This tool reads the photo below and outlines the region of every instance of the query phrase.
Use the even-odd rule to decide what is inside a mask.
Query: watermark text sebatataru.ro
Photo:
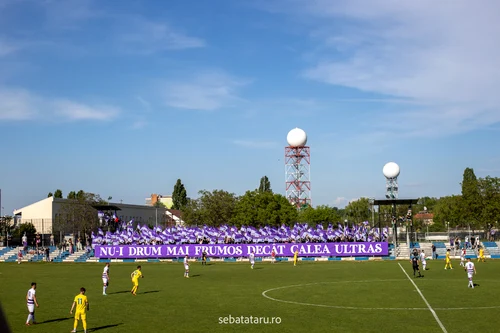
[[[247,325],[256,324],[281,324],[281,317],[269,317],[247,316],[235,316],[229,315],[224,317],[219,317],[219,324],[244,324],[242,325],[249,324]]]

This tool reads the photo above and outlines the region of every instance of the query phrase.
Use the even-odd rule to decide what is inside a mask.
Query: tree
[[[237,201],[234,215],[230,223],[240,226],[242,225],[253,226],[271,225],[278,226],[284,224],[290,224],[298,220],[298,210],[283,196],[279,194],[274,194],[268,191],[262,192],[257,190],[253,191],[248,191],[242,196]]]
[[[166,207],[165,204],[160,201],[156,201],[154,205],[153,206],[153,207],[158,208],[164,208]]]
[[[267,176],[263,176],[260,180],[260,183],[258,191],[260,193],[268,192],[272,192],[271,185],[269,180]]]
[[[53,193],[51,192],[49,192],[47,196],[48,197],[53,197]]]
[[[77,199],[77,196],[75,191],[70,191],[67,196],[67,200],[68,199],[74,200]]]
[[[487,176],[487,177],[478,179],[478,184],[479,190],[482,200],[482,205],[481,226],[484,230],[488,231],[487,236],[489,240],[491,229],[498,223],[496,223],[500,218],[500,178]]]
[[[186,224],[191,225],[200,225],[204,224],[203,219],[201,207],[201,201],[198,197],[198,199],[194,199],[188,200],[188,202],[181,210],[182,219],[184,220]]]
[[[479,184],[474,172],[473,168],[466,168],[464,171],[462,184],[462,201],[463,207],[462,213],[466,223],[471,225],[469,226],[474,229],[479,226],[479,223],[482,212],[482,200],[479,189]]]
[[[428,212],[432,212],[439,199],[434,197],[430,197],[426,196],[427,197],[422,197],[418,199],[418,203],[415,205],[413,205],[412,209],[414,214],[424,211],[424,207],[425,209],[426,207]]]
[[[346,207],[346,214],[348,219],[353,222],[358,223],[370,220],[371,214],[371,206],[369,198],[361,198],[354,201],[349,202],[349,203]]]
[[[380,220],[380,222],[384,225],[392,225],[392,219],[394,214],[392,210],[392,206],[388,205],[382,205],[381,207],[380,205],[378,212],[374,213],[375,217],[375,224],[378,225],[378,221]],[[399,215],[397,211],[394,217],[398,218]]]
[[[54,198],[58,198],[62,199],[63,198],[63,194],[61,190],[59,189],[57,189],[54,193]]]
[[[85,193],[83,190],[79,190],[76,194],[76,199],[80,200],[84,199]]]
[[[302,222],[306,222],[315,224],[332,223],[338,222],[342,220],[342,216],[339,212],[338,207],[332,207],[325,205],[319,205],[314,208],[309,206],[303,210],[299,213],[299,220]]]
[[[433,209],[434,216],[433,220],[435,224],[439,224],[444,227],[448,221],[450,229],[451,228],[464,226],[464,216],[463,216],[461,207],[463,202],[462,196],[456,195],[441,197],[436,203]]]
[[[20,242],[22,241],[22,237],[25,233],[28,239],[28,242],[33,241],[37,232],[36,229],[32,223],[21,223],[19,227],[15,229],[12,235],[12,237]]]
[[[73,190],[74,199],[68,199],[63,203],[62,203],[57,216],[54,222],[54,231],[65,233],[76,233],[79,231],[86,235],[91,231],[97,229],[99,222],[96,209],[91,206],[99,204],[101,205],[107,203],[100,196],[92,193],[82,193],[78,196]]]
[[[187,192],[184,185],[181,181],[181,179],[178,179],[174,187],[174,189],[172,195],[172,209],[178,210],[181,209],[186,206],[188,201],[187,198]]]
[[[7,216],[9,215],[1,217],[0,218],[0,234],[3,234],[2,240],[5,242],[5,237],[6,239],[8,235],[12,235],[12,233],[14,230],[12,223],[11,225],[12,217],[13,216]]]
[[[237,199],[236,194],[221,190],[215,190],[211,192],[206,190],[199,191],[200,198],[196,200],[191,200],[189,205],[187,204],[181,208],[183,215],[183,219],[186,223],[191,225],[198,224],[206,224],[210,226],[218,226],[229,223],[233,217]]]

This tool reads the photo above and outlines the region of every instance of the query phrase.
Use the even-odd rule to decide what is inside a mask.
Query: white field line
[[[300,302],[285,300],[272,297],[267,294],[273,291],[291,288],[297,288],[307,286],[323,284],[361,283],[382,282],[405,281],[408,279],[384,279],[382,280],[371,280],[349,281],[329,281],[283,286],[269,289],[262,292],[262,296],[270,300],[283,303],[328,308],[344,309],[351,310],[380,310],[384,311],[391,310],[401,310],[405,311],[410,310],[429,310],[429,307],[411,308],[396,308],[374,307],[367,307],[347,306],[335,305],[319,304]],[[434,308],[434,310],[444,311],[465,310],[476,310],[499,309],[500,305],[495,306],[471,307],[443,308]],[[497,282],[495,279],[491,281]]]
[[[262,292],[262,296],[268,299],[279,302],[298,305],[304,305],[309,306],[340,309],[357,310],[395,310],[399,311],[404,310],[404,311],[413,310],[427,310],[427,308],[386,308],[366,307],[344,306],[330,305],[299,302],[277,299],[266,294],[276,290],[291,288],[330,283],[359,283],[382,282],[403,281],[403,279],[387,279],[385,280],[372,280],[350,281],[340,281],[320,282],[304,284],[292,285],[285,286],[269,289]]]
[[[404,269],[400,263],[398,263],[401,269],[407,277],[410,282],[412,283],[432,314],[444,333],[447,333],[447,331],[434,310],[430,305],[418,287],[408,274]]]

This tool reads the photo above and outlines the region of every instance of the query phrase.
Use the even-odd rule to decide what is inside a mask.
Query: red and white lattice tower
[[[287,137],[288,145],[285,149],[285,169],[286,197],[290,203],[299,208],[311,205],[310,163],[310,147],[306,146],[307,140],[307,135],[302,129],[296,128],[288,133]]]

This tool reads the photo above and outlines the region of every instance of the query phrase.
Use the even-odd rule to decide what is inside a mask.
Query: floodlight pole
[[[410,241],[409,226],[407,221],[406,226],[406,234],[407,242],[409,250],[411,250],[410,243]]]
[[[375,198],[370,198],[370,201],[372,213],[372,226],[376,225],[375,224],[374,217],[374,202]]]
[[[448,221],[444,222],[447,224],[448,240],[449,243],[450,241],[450,235],[449,222]]]
[[[379,229],[381,224],[380,204],[378,206],[378,214],[379,212],[378,217],[378,219]],[[375,224],[374,223],[373,228],[375,228]]]
[[[410,222],[411,232],[410,238],[412,243],[412,246],[415,241],[417,241],[416,236],[417,235],[413,235],[413,219],[412,215],[410,215],[410,220],[409,218]],[[412,205],[410,202],[410,212],[412,209]]]
[[[394,246],[397,247],[397,226],[396,209],[396,205],[393,201],[392,208],[392,217],[393,225],[394,231],[393,229],[394,239]]]

